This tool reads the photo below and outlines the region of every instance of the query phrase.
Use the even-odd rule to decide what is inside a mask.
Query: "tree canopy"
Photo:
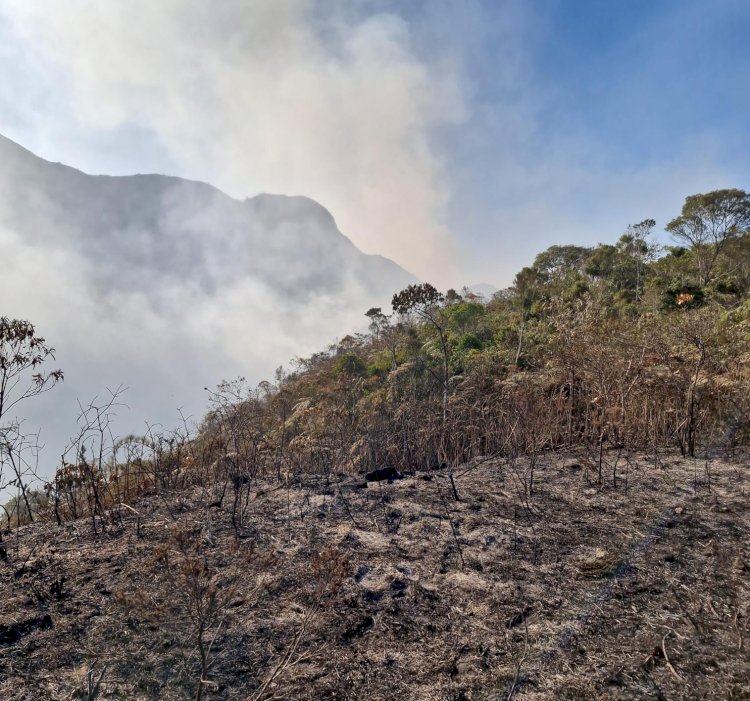
[[[717,260],[728,241],[747,232],[750,227],[750,196],[745,191],[737,189],[722,189],[703,194],[693,195],[686,198],[680,215],[668,223],[666,228],[678,242],[689,245],[695,254],[698,272],[698,284],[703,285],[709,284]]]

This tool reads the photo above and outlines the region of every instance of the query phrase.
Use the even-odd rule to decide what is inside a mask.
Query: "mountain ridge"
[[[238,255],[261,262],[260,266],[250,264],[248,271],[272,283],[262,262],[264,255],[273,255],[275,263],[281,264],[280,256],[298,253],[302,266],[295,262],[291,285],[283,291],[289,294],[298,283],[329,292],[342,283],[341,268],[349,267],[356,278],[360,277],[364,292],[373,291],[380,298],[415,279],[390,259],[363,253],[338,229],[334,217],[325,207],[305,196],[263,193],[240,200],[231,197],[208,183],[155,173],[124,176],[91,175],[70,166],[45,160],[7,138],[0,136],[0,186],[4,195],[0,213],[0,224],[22,231],[31,220],[31,231],[24,232],[31,240],[41,242],[48,218],[53,218],[57,228],[77,231],[69,242],[79,246],[92,246],[98,261],[108,261],[106,246],[113,246],[118,266],[124,261],[143,266],[146,261],[111,240],[117,234],[133,236],[137,231],[140,244],[160,255],[159,268],[170,273],[195,273],[202,260],[224,265],[224,276]],[[188,261],[183,248],[178,257],[183,260],[176,266],[159,243],[168,241],[174,250],[188,245]],[[234,260],[213,260],[216,254],[206,255],[207,249],[216,244],[226,247]],[[322,276],[315,276],[316,265],[331,263],[340,270]],[[264,233],[279,238],[275,241],[264,241]],[[250,257],[246,245],[248,241],[255,249]],[[205,239],[196,247],[196,238]]]
[[[31,425],[45,425],[45,441],[57,450],[74,433],[78,404],[117,386],[129,387],[123,413],[136,418],[118,426],[121,433],[138,432],[144,419],[172,424],[177,406],[197,417],[205,408],[203,388],[240,375],[259,382],[281,364],[318,349],[344,333],[365,331],[367,308],[387,305],[393,293],[415,281],[413,276],[388,258],[363,253],[340,231],[331,212],[310,198],[294,195],[263,194],[236,200],[210,184],[161,174],[90,175],[73,167],[44,160],[6,137],[0,136],[0,255],[5,263],[0,282],[1,315],[30,320],[58,350],[58,361],[66,376],[65,385],[36,404],[28,416]]]

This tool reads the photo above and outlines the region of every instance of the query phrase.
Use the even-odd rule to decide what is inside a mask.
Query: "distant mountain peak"
[[[0,255],[10,263],[0,280],[1,313],[31,320],[58,350],[67,381],[55,396],[89,398],[121,384],[131,387],[126,399],[138,421],[123,432],[137,431],[144,418],[171,424],[176,406],[201,416],[205,400],[201,388],[240,375],[259,381],[281,364],[325,346],[338,335],[366,329],[365,311],[374,306],[386,306],[395,292],[416,281],[412,275],[387,258],[363,254],[338,228],[330,211],[308,197],[263,193],[240,201],[208,184],[159,174],[121,176],[89,175],[72,167],[47,161],[0,135]],[[74,422],[77,404],[73,401],[64,407],[55,405],[44,424],[53,444],[61,444],[73,431],[67,428],[54,429],[54,422]]]
[[[394,290],[414,281],[414,277],[388,259],[376,260],[358,250],[338,228],[330,211],[309,197],[264,193],[237,201],[209,184],[158,174],[122,176],[92,176],[75,169],[43,160],[5,137],[0,137],[0,189],[0,224],[25,233],[26,238],[41,245],[51,233],[59,244],[61,233],[69,246],[95,259],[103,287],[121,285],[123,269],[132,269],[128,278],[156,294],[161,279],[188,276],[211,290],[247,275],[286,294],[332,294],[354,284],[362,296],[382,301],[389,298]]]

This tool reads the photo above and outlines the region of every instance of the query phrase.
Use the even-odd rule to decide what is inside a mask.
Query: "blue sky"
[[[535,2],[520,23],[516,49],[520,67],[510,85],[499,67],[506,58],[501,37],[488,30],[479,49],[475,48],[468,72],[477,81],[469,121],[450,133],[450,148],[463,173],[453,202],[473,203],[453,210],[455,228],[468,208],[474,223],[463,232],[479,246],[495,231],[504,244],[512,241],[514,217],[524,231],[515,244],[527,254],[561,238],[583,244],[613,239],[628,223],[655,216],[660,226],[677,213],[683,197],[702,189],[726,186],[748,187],[750,132],[747,127],[750,103],[750,50],[746,41],[750,27],[750,4],[742,2],[599,2],[578,0],[574,2]],[[503,8],[494,3],[485,3],[489,24],[502,24]],[[540,220],[527,213],[539,206],[547,219]],[[508,112],[515,117],[508,126],[505,119]]]
[[[552,108],[568,128],[578,127],[584,136],[606,150],[613,165],[637,166],[645,161],[667,158],[690,145],[693,140],[723,135],[721,157],[731,157],[738,145],[748,146],[746,119],[749,102],[747,87],[750,65],[747,37],[750,26],[750,8],[746,2],[621,1],[617,2],[578,2],[549,5],[551,25],[543,43],[537,45],[534,63],[536,75],[554,98]]]
[[[660,230],[678,212],[685,195],[721,187],[749,187],[750,3],[740,0],[600,0],[432,1],[356,0],[344,3],[291,0],[245,2],[229,0],[219,6],[166,0],[155,11],[145,2],[92,4],[77,0],[65,5],[5,0],[0,7],[0,131],[44,156],[96,172],[119,173],[159,171],[210,181],[238,196],[266,190],[308,194],[329,207],[344,231],[365,251],[384,254],[443,286],[485,281],[502,286],[541,249],[558,242],[593,243],[615,239],[629,224],[653,216]]]

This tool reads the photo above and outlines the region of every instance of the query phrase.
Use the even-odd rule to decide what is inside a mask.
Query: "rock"
[[[394,580],[391,584],[391,589],[396,592],[402,592],[406,589],[408,585],[406,581],[399,578]]]
[[[612,570],[616,562],[616,557],[605,549],[601,548],[593,548],[578,556],[577,561],[578,568],[581,573],[586,576],[596,577],[607,573]]]
[[[399,471],[392,467],[388,467],[375,470],[366,474],[365,477],[368,482],[391,481],[397,479],[402,479],[403,475]]]
[[[519,625],[526,620],[533,610],[531,606],[527,606],[512,616],[506,621],[506,628],[510,629]]]
[[[367,615],[356,624],[347,630],[341,637],[341,641],[346,644],[352,642],[353,640],[362,636],[374,626],[374,617]]]
[[[357,583],[361,582],[365,577],[371,570],[370,565],[365,564],[360,566],[357,571],[354,577]]]

